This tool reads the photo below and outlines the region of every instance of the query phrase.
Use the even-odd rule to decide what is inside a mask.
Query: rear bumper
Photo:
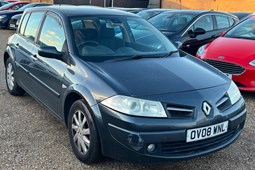
[[[122,122],[121,117],[111,117],[113,111],[100,105],[100,109],[104,116],[104,123],[100,125],[99,129],[102,145],[102,151],[104,155],[118,160],[122,160],[131,162],[144,163],[167,162],[171,162],[180,160],[193,158],[199,156],[214,152],[226,147],[235,141],[240,134],[244,126],[246,115],[246,110],[242,100],[237,104],[242,107],[236,111],[235,116],[227,119],[229,122],[228,132],[224,134],[211,138],[195,142],[186,143],[186,130],[195,127],[185,127],[184,123],[183,129],[179,129],[164,131],[145,130],[151,125],[146,122],[142,125],[138,122],[131,122],[136,119],[130,119],[128,125],[123,120],[123,126],[120,126],[119,121]],[[155,144],[155,150],[150,153],[147,149],[150,144]],[[138,126],[143,126],[145,129],[130,130]],[[224,121],[222,120],[218,120],[219,123]]]

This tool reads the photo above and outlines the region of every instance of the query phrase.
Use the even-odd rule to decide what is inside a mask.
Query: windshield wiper
[[[180,51],[178,50],[174,50],[176,51],[172,51],[162,56],[161,57],[161,58],[165,58],[170,56]]]
[[[120,61],[129,60],[133,60],[145,58],[165,58],[170,56],[175,53],[179,52],[177,49],[176,51],[172,51],[168,53],[163,55],[164,56],[160,55],[135,55],[127,57],[119,58],[115,58],[111,60],[107,60],[106,62],[113,61]]]

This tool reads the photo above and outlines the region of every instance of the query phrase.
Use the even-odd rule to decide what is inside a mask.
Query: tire
[[[13,62],[11,58],[8,58],[6,62],[5,74],[5,78],[8,91],[11,95],[17,96],[21,96],[25,94],[25,91],[17,84],[17,80],[16,76]]]
[[[68,128],[70,141],[72,148],[73,151],[76,157],[82,162],[86,164],[91,164],[100,161],[101,157],[101,151],[100,142],[97,129],[94,121],[89,110],[86,105],[84,100],[79,100],[75,102],[74,102],[72,106],[71,107],[68,118]]]

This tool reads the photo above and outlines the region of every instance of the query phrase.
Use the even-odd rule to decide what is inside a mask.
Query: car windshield
[[[185,28],[190,22],[194,17],[193,15],[189,14],[180,13],[172,12],[165,12],[163,13],[158,15],[148,20],[152,23],[152,24],[160,30],[163,31],[174,32],[178,32]]]
[[[232,29],[228,32],[226,33],[224,37],[235,38],[246,39],[250,39],[255,40],[255,17],[251,17],[253,18],[250,18],[244,21]]]
[[[159,31],[146,21],[141,18],[136,17],[114,16],[101,16],[103,17],[96,16],[98,17],[89,17],[71,18],[70,20],[73,30],[74,40],[77,50],[78,55],[85,61],[95,61],[118,60],[122,58],[133,58],[134,56],[147,57],[161,57],[166,55],[172,51],[176,51],[177,50],[167,38]]]
[[[11,7],[14,3],[9,3],[7,4],[6,4],[0,7],[0,9],[3,9]]]
[[[146,20],[147,20],[161,13],[160,11],[142,11],[137,14],[138,15],[142,18]]]

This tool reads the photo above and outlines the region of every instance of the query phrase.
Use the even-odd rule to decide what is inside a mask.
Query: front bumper
[[[196,126],[191,126],[192,123],[188,121],[175,121],[176,124],[169,123],[168,120],[160,119],[142,118],[123,115],[101,105],[98,105],[103,116],[103,120],[98,127],[100,133],[103,155],[119,160],[141,163],[169,162],[192,158],[214,152],[226,147],[235,141],[240,134],[244,126],[246,115],[246,111],[243,99],[242,99],[232,107],[226,111],[221,119],[217,118],[209,121],[212,122],[208,124],[200,123],[202,124],[197,123]],[[228,120],[229,122],[228,132],[224,134],[211,138],[195,142],[186,143],[186,131],[189,129],[206,126],[222,122]],[[150,153],[147,149],[150,144],[155,144],[155,150]],[[230,117],[229,115],[235,115]]]
[[[16,30],[18,27],[17,21],[19,20],[14,19],[10,19],[9,24],[9,29],[11,29]]]
[[[8,27],[8,18],[6,18],[8,17],[4,18],[1,20],[0,21],[0,28],[4,28]]]
[[[255,74],[255,69],[252,69],[246,68],[246,71],[240,75],[233,75],[232,80],[233,78],[233,80],[237,85],[240,90],[247,91],[255,91],[255,78],[254,80]]]

